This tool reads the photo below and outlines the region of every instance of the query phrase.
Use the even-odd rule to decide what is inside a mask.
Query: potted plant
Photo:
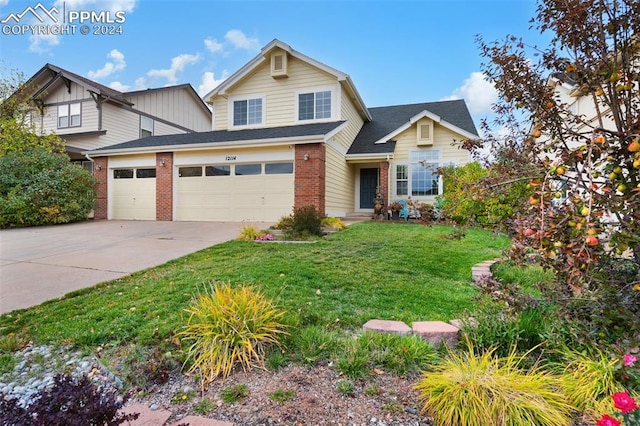
[[[402,210],[403,206],[398,201],[394,201],[388,206],[388,210],[391,214],[391,219],[394,220],[399,220],[400,216],[400,211]]]

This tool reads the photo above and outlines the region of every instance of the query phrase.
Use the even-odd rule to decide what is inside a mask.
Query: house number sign
[[[225,158],[226,161],[233,161],[237,160],[237,156],[235,155],[227,155]]]

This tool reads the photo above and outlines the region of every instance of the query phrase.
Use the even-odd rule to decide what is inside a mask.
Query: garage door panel
[[[178,178],[177,203],[176,220],[244,221],[278,221],[283,215],[290,214],[294,201],[294,181],[293,174],[278,175],[217,176],[209,176],[182,178]]]
[[[121,220],[156,220],[156,178],[145,178],[143,179],[133,178],[131,179],[112,179],[111,199],[112,207],[112,219]]]

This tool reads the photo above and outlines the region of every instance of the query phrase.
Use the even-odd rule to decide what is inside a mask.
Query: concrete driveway
[[[121,277],[131,273],[162,264],[168,261],[239,236],[243,223],[197,222],[111,221],[91,221],[81,223],[53,226],[0,230],[0,314],[37,305],[45,301],[60,297],[72,291]],[[266,228],[268,224],[257,224],[256,229]]]

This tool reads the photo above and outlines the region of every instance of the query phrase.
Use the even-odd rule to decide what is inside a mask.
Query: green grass
[[[497,257],[509,242],[507,238],[471,228],[461,240],[445,239],[452,228],[444,226],[427,227],[411,224],[366,222],[353,225],[345,230],[311,244],[257,244],[253,242],[231,241],[126,277],[72,293],[59,300],[51,301],[27,310],[14,312],[0,317],[0,336],[13,333],[38,344],[54,343],[93,347],[111,342],[135,341],[143,345],[171,337],[186,321],[185,310],[198,290],[212,281],[250,284],[275,301],[301,324],[349,328],[358,328],[371,318],[403,320],[408,323],[419,320],[448,320],[458,316],[471,307],[476,290],[471,284],[471,267],[478,262]]]
[[[552,270],[545,270],[539,265],[518,266],[510,262],[500,262],[492,268],[493,277],[506,284],[513,284],[518,285],[523,292],[539,298],[540,292],[538,288],[540,284],[551,284],[554,278]]]

